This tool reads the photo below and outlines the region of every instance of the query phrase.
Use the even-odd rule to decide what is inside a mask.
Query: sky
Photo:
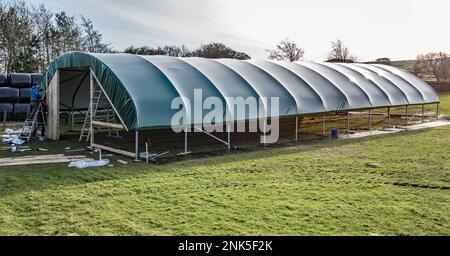
[[[107,41],[116,49],[121,50],[131,45],[138,46],[179,45],[183,44],[192,49],[209,42],[221,42],[236,50],[246,52],[254,59],[266,59],[268,55],[267,50],[273,49],[281,39],[290,38],[306,51],[305,59],[317,61],[325,60],[332,40],[342,39],[353,54],[366,61],[374,60],[381,57],[388,57],[394,60],[414,59],[418,54],[433,51],[443,51],[450,52],[450,39],[449,26],[450,1],[444,0],[375,0],[371,1],[351,0],[316,0],[312,1],[294,0],[120,0],[26,0],[34,4],[43,3],[55,12],[63,10],[72,15],[83,15],[91,19]]]

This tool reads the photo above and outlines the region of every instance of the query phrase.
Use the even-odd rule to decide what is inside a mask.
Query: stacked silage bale
[[[43,75],[39,74],[13,73],[8,75],[4,74],[0,74],[0,119],[2,122],[6,112],[6,119],[9,120],[22,121],[26,119],[29,109],[29,105],[31,98],[31,88],[34,83],[38,83]]]

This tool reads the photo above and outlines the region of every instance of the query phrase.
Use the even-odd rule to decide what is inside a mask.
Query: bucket
[[[339,129],[337,128],[333,128],[331,131],[331,136],[332,138],[336,138],[336,140],[339,136]]]

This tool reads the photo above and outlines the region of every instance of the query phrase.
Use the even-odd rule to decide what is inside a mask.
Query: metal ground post
[[[436,114],[436,121],[440,120],[439,119],[439,103],[437,103]]]
[[[350,112],[347,112],[347,116],[346,127],[346,131],[348,138],[350,135]]]
[[[184,148],[184,153],[187,154],[188,152],[188,129],[186,124],[185,126],[185,130],[184,128],[185,134],[185,138],[184,145],[185,143]]]
[[[322,136],[325,136],[326,134],[326,113],[323,114],[322,130]]]
[[[423,103],[422,106],[422,121],[420,122],[424,123],[425,121],[425,107]]]
[[[227,122],[227,140],[228,146],[227,144],[228,152],[231,148],[231,130],[229,122]]]
[[[135,148],[136,160],[140,159],[139,158],[139,132],[137,129],[135,132]]]
[[[93,98],[94,84],[94,80],[92,70],[90,70],[90,111],[90,140],[91,148],[94,143],[94,135],[93,120],[93,116],[94,112],[93,107]]]
[[[267,129],[267,121],[268,123],[267,117],[264,122],[263,128],[264,132],[263,142],[264,146],[265,147],[267,143],[266,144]]]
[[[408,104],[406,107],[406,126],[407,128],[409,123],[408,116]]]
[[[391,109],[392,108],[388,107],[388,128],[391,128]]]

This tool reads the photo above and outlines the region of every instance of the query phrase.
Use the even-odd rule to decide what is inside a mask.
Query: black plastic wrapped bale
[[[0,103],[17,103],[19,100],[19,89],[14,88],[2,87],[0,89]]]
[[[33,73],[35,74],[31,74],[32,82],[32,84],[36,84],[40,82],[43,75],[44,74],[38,73]]]
[[[11,103],[0,103],[0,120],[3,121],[4,115],[5,110],[7,114],[7,120],[11,120],[12,119],[13,109],[13,104]]]
[[[25,121],[27,117],[29,112],[30,106],[29,104],[21,103],[16,103],[15,105],[14,103],[13,115],[13,119],[16,121]]]
[[[21,88],[19,94],[19,103],[30,103],[31,99],[31,88]]]
[[[7,87],[7,75],[5,74],[0,73],[0,87]]]
[[[32,84],[32,78],[30,74],[20,73],[13,73],[8,76],[9,77],[9,81],[10,87],[17,88],[31,88]]]

